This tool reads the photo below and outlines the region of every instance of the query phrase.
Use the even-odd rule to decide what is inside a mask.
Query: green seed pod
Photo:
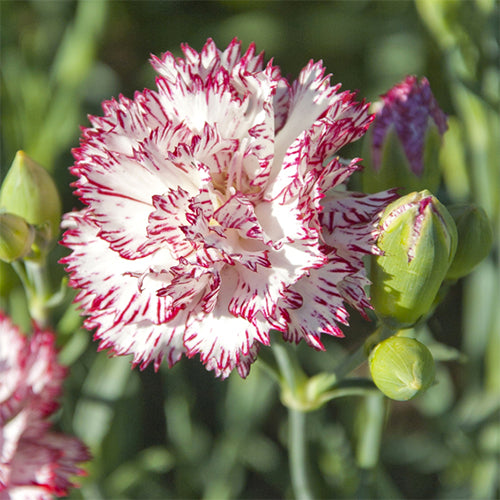
[[[379,318],[390,327],[399,329],[412,326],[423,316],[429,312],[455,253],[457,244],[457,233],[454,221],[445,208],[429,191],[425,190],[419,193],[411,193],[395,201],[386,208],[379,225],[381,231],[378,241],[378,245],[384,255],[372,256],[370,268],[371,291],[371,302]]]
[[[493,241],[493,235],[491,225],[486,214],[483,209],[472,204],[459,204],[448,207],[448,209],[456,224],[458,235],[458,244],[455,256],[447,273],[446,278],[452,280],[456,280],[470,273],[474,267],[482,261],[489,253],[491,249]]]
[[[435,377],[435,366],[433,358],[428,348],[420,342],[412,338],[393,336],[378,344],[371,352],[369,358],[370,371],[375,384],[383,394],[392,399],[400,401],[409,400],[422,393],[432,385]]]
[[[23,218],[13,214],[7,213],[0,213],[0,260],[10,263],[25,256],[31,251],[31,247],[34,241],[35,235],[35,229],[27,223]]]
[[[18,151],[9,171],[6,176],[0,189],[0,208],[7,212],[17,215],[23,218],[30,224],[37,226],[49,226],[48,236],[49,240],[55,240],[58,235],[62,209],[59,194],[53,180],[47,171],[22,151]]]

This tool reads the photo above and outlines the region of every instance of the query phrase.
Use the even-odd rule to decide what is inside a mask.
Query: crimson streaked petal
[[[66,220],[70,227],[65,233],[62,243],[73,250],[72,254],[62,260],[71,274],[70,285],[80,289],[77,299],[86,311],[96,315],[103,311],[109,311],[117,325],[145,320],[158,324],[167,321],[173,315],[167,298],[156,296],[156,290],[165,285],[164,279],[158,282],[152,278],[148,272],[155,264],[154,257],[159,258],[159,251],[153,256],[133,260],[116,258],[117,253],[112,250],[106,241],[98,237],[98,226],[91,220],[87,211],[68,213]],[[169,252],[166,250],[161,252],[162,262],[174,263]],[[109,261],[114,262],[111,268]]]
[[[283,203],[297,195],[304,185],[309,184],[320,176],[323,170],[325,161],[343,146],[360,138],[366,131],[373,118],[368,113],[368,105],[364,102],[358,103],[354,102],[354,94],[347,92],[336,94],[339,86],[329,88],[328,79],[321,80],[324,70],[314,73],[319,80],[308,81],[311,86],[319,83],[324,89],[324,97],[315,104],[319,107],[318,111],[325,108],[321,115],[317,117],[311,125],[303,130],[294,138],[283,154],[282,165],[279,171],[273,170],[272,181],[266,190],[265,199],[280,199]],[[306,99],[307,92],[302,88],[300,92],[296,89],[301,99]],[[308,112],[312,113],[315,107],[311,105]],[[325,188],[334,187],[333,183]]]
[[[56,400],[60,393],[63,380],[66,374],[66,369],[57,363],[57,353],[55,349],[55,335],[51,332],[42,330],[35,325],[31,340],[22,335],[19,329],[12,323],[10,319],[0,311],[0,373],[1,377],[0,390],[0,426],[14,415],[23,407],[29,405],[34,415],[43,417],[52,413],[58,407]]]
[[[165,195],[157,195],[153,196],[153,204],[155,211],[151,212],[149,216],[149,223],[147,227],[148,239],[138,248],[138,252],[142,255],[146,255],[154,252],[160,249],[163,245],[167,245],[175,258],[187,255],[192,251],[193,247],[192,243],[186,239],[180,227],[186,224],[185,213],[188,209],[191,197],[188,192],[179,187],[168,191]]]
[[[308,276],[303,278],[290,287],[289,292],[295,295],[292,299],[296,302],[295,306],[287,293],[280,307],[285,308],[288,319],[288,331],[283,335],[286,340],[297,342],[303,338],[308,344],[317,349],[324,350],[320,338],[322,333],[341,337],[345,335],[337,324],[347,325],[349,316],[344,304],[345,298],[340,290],[340,286],[349,275],[357,271],[347,261],[337,256],[331,256],[327,264],[320,268],[311,270]],[[296,296],[301,297],[300,302]]]
[[[229,301],[235,289],[236,272],[229,270],[221,273],[221,282],[223,286],[219,291],[218,302],[208,315],[202,308],[198,308],[190,315],[184,343],[188,356],[192,357],[199,354],[202,362],[210,370],[214,370],[215,374],[224,378],[228,376],[235,367],[242,373],[247,374],[249,364],[254,360],[257,350],[256,343],[269,344],[269,327],[264,321],[256,320],[252,323],[244,318],[233,315],[229,310]]]
[[[266,237],[255,213],[254,204],[246,197],[241,193],[234,193],[214,214],[214,219],[222,226],[226,228],[233,228],[237,230],[241,237],[249,239],[258,239],[264,241]]]
[[[113,314],[107,311],[95,316],[93,320],[87,322],[86,326],[90,329],[96,328],[95,339],[99,341],[99,350],[109,349],[112,356],[132,355],[132,364],[144,369],[152,362],[156,371],[164,360],[171,367],[180,360],[185,351],[183,340],[187,315],[186,310],[182,310],[167,322],[159,325],[144,319],[133,323],[123,324],[117,323]]]
[[[372,195],[365,195],[361,193],[341,192],[332,192],[322,200],[323,210],[320,216],[323,228],[323,236],[326,244],[337,249],[338,254],[350,260],[355,259],[360,260],[363,254],[377,253],[376,241],[378,234],[376,227],[382,211],[392,201],[398,197],[393,189]]]
[[[304,130],[308,130],[311,126],[335,101],[339,97],[335,94],[340,87],[340,83],[331,88],[329,81],[330,75],[324,76],[325,69],[322,65],[321,61],[316,63],[311,60],[305,68],[301,71],[297,80],[291,84],[287,118],[285,123],[277,135],[276,154],[277,159],[281,161],[284,156],[286,151],[291,144]],[[279,162],[275,167],[279,170]]]

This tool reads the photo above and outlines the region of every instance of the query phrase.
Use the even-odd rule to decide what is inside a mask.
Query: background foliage
[[[179,55],[182,41],[199,50],[209,36],[222,48],[234,37],[241,39],[244,47],[252,41],[294,78],[310,58],[323,60],[334,81],[372,101],[408,74],[426,75],[442,108],[451,117],[441,164],[445,182],[438,196],[445,201],[475,201],[489,213],[498,239],[499,177],[499,75],[498,4],[491,0],[461,1],[249,1],[32,1],[1,1],[2,119],[1,173],[3,177],[17,150],[21,149],[52,172],[61,191],[66,211],[78,206],[69,189],[70,149],[78,145],[79,125],[87,125],[86,114],[101,114],[100,102],[120,93],[132,98],[134,90],[154,87],[154,74],[147,61],[150,55],[169,51]],[[72,367],[56,425],[84,439],[94,456],[80,490],[72,491],[72,498],[280,498],[292,496],[287,461],[287,412],[280,402],[279,388],[257,362],[245,382],[235,374],[222,383],[195,360],[184,360],[172,369],[131,371],[128,358],[108,360],[105,352],[98,353],[89,333],[80,329],[80,319],[69,298],[53,315],[59,337],[62,361]],[[415,402],[389,403],[378,466],[366,468],[359,447],[370,410],[369,402],[357,397],[336,400],[307,416],[311,472],[317,498],[494,498],[499,494],[500,412],[500,339],[498,241],[493,252],[473,274],[452,288],[423,333],[451,347],[439,355],[437,384]],[[309,375],[330,368],[365,338],[372,328],[354,313],[345,339],[326,339],[327,352],[319,354],[301,345],[296,352]],[[22,289],[7,265],[0,266],[0,303],[24,329],[30,328]],[[63,278],[63,270],[54,263],[65,253],[60,247],[52,255],[54,287]],[[360,143],[343,152],[347,156],[360,154]]]

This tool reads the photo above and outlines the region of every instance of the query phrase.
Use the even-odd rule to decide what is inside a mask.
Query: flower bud
[[[487,216],[483,209],[473,204],[459,204],[448,207],[448,209],[456,224],[458,235],[458,244],[455,256],[447,273],[446,278],[452,280],[458,279],[470,273],[474,267],[486,257],[491,249],[493,241],[493,235],[491,226]]]
[[[430,351],[424,344],[412,338],[406,337],[393,336],[379,343],[371,352],[369,358],[370,371],[375,384],[383,394],[392,399],[400,401],[410,400],[430,387],[435,379],[435,364]]]
[[[363,155],[365,168],[362,174],[364,192],[376,192],[395,187],[400,187],[402,193],[427,189],[434,191],[438,188],[440,181],[440,170],[437,163],[443,135],[447,129],[447,117],[439,107],[432,93],[428,80],[423,77],[419,83],[416,77],[408,76],[404,81],[394,87],[382,96],[382,102],[378,104],[375,119],[365,138]]]
[[[0,260],[10,263],[25,256],[31,251],[31,247],[34,241],[35,235],[35,231],[33,227],[28,224],[23,218],[13,214],[7,213],[0,213]]]
[[[62,208],[59,194],[53,180],[45,169],[29,157],[22,151],[18,151],[9,171],[3,182],[0,191],[0,208],[7,212],[17,215],[23,218],[30,224],[37,226],[45,226],[49,227],[48,238],[54,241],[58,234]]]
[[[443,205],[429,192],[425,190],[419,193],[411,193],[395,201],[387,207],[379,223],[380,234],[377,245],[384,254],[372,256],[370,269],[371,289],[371,302],[378,316],[384,323],[393,328],[405,328],[414,324],[431,309],[433,302],[455,254],[457,243],[457,233],[454,221]]]

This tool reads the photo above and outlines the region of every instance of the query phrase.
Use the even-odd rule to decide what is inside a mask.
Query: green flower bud
[[[0,190],[0,208],[7,212],[23,217],[29,224],[48,227],[47,236],[49,240],[54,240],[58,236],[62,209],[58,191],[52,179],[47,171],[23,152],[19,151],[16,156],[7,175],[4,180]]]
[[[443,205],[429,192],[425,190],[419,193],[411,193],[395,201],[387,207],[379,223],[380,235],[378,241],[378,246],[384,254],[372,256],[370,269],[371,289],[371,302],[378,316],[384,323],[393,328],[405,328],[414,324],[431,309],[434,300],[455,254],[457,243],[457,233],[454,221]]]
[[[458,235],[458,244],[455,256],[447,273],[446,278],[452,280],[456,280],[470,273],[474,267],[484,259],[489,253],[492,247],[493,239],[493,235],[491,226],[487,216],[483,209],[472,204],[460,204],[451,206],[448,209],[456,224]]]
[[[31,247],[34,241],[35,235],[35,229],[27,223],[23,218],[13,214],[7,213],[0,213],[0,260],[10,263],[25,256],[31,251]]]
[[[438,164],[443,135],[447,128],[447,119],[434,98],[428,80],[423,77],[419,83],[416,77],[408,76],[405,80],[396,85],[383,95],[375,113],[375,119],[364,139],[363,154],[365,168],[362,173],[363,191],[372,193],[398,186],[403,194],[424,189],[436,190],[440,182],[440,170]]]
[[[383,394],[392,399],[400,401],[410,400],[430,387],[435,379],[435,366],[433,358],[428,348],[420,342],[412,338],[393,336],[378,344],[371,352],[369,358],[370,371],[375,384]]]

